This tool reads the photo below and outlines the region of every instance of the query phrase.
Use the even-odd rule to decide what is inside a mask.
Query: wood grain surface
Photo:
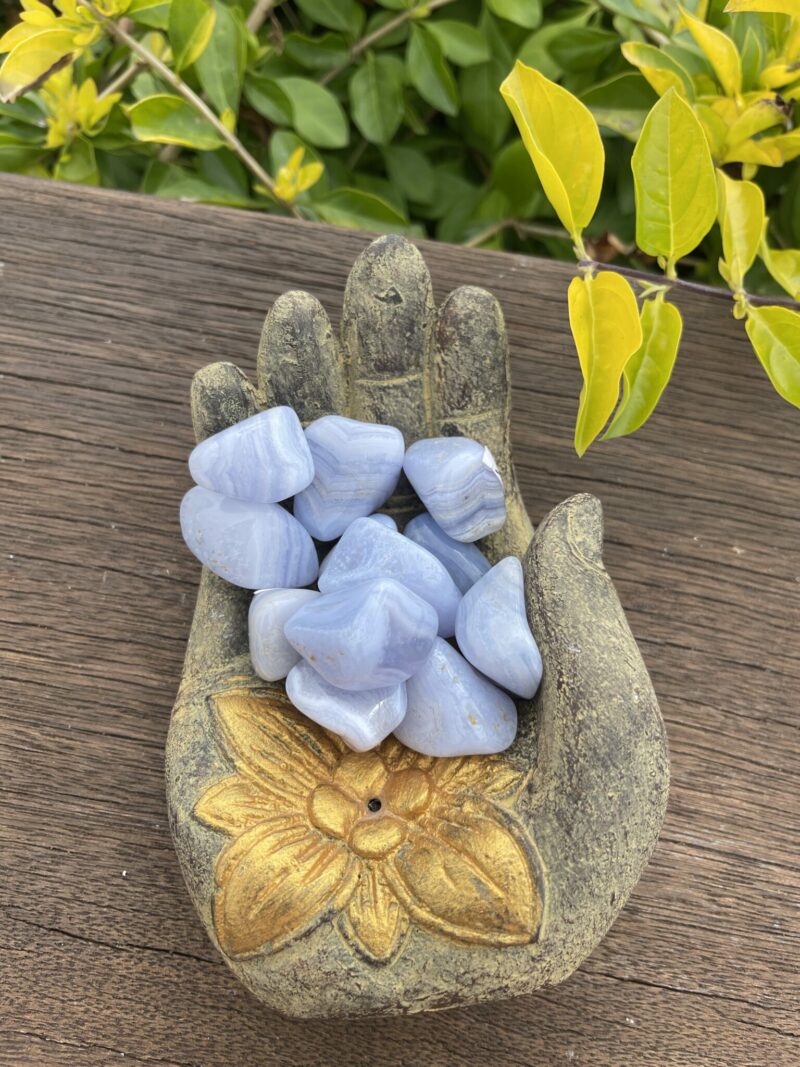
[[[608,563],[654,679],[672,746],[673,784],[668,820],[652,863],[607,940],[566,984],[515,1001],[411,1018],[333,1023],[289,1022],[267,1011],[238,985],[207,941],[181,882],[165,819],[163,747],[193,606],[199,568],[181,542],[177,514],[192,439],[187,396],[192,373],[209,360],[230,359],[252,371],[263,315],[279,293],[300,286],[319,296],[337,322],[344,277],[367,235],[248,214],[3,176],[0,187],[3,235],[0,297],[2,688],[0,727],[0,1064],[87,1067],[110,1064],[309,1067],[619,1065],[792,1065],[800,1062],[800,905],[798,699],[800,695],[800,416],[773,393],[724,297],[683,297],[688,328],[675,376],[657,416],[637,437],[594,448],[579,462],[570,445],[579,378],[565,316],[568,267],[509,255],[425,244],[437,297],[465,281],[493,289],[506,312],[513,352],[515,450],[522,488],[534,522],[562,498],[581,489],[597,493],[605,503]]]

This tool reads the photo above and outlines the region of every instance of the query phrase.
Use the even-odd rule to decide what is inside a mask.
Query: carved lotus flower
[[[524,778],[503,759],[474,758],[436,759],[415,754],[390,737],[376,751],[351,753],[339,738],[299,715],[280,692],[233,689],[210,698],[221,746],[235,766],[235,773],[216,782],[199,799],[194,813],[207,825],[232,837],[216,859],[213,922],[220,946],[231,957],[277,950],[326,921],[334,921],[345,942],[373,962],[388,962],[400,952],[412,923],[456,940],[496,945],[527,944],[537,936],[542,916],[538,859],[512,808]]]

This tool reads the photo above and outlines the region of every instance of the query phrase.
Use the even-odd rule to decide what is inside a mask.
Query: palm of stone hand
[[[290,404],[305,423],[331,411],[400,427],[408,445],[417,438],[462,433],[490,446],[507,486],[508,524],[484,546],[493,562],[510,552],[524,557],[529,615],[545,661],[543,684],[535,701],[520,707],[519,737],[503,756],[435,759],[412,753],[390,737],[374,752],[357,754],[291,708],[282,685],[268,686],[252,674],[247,648],[248,594],[203,571],[181,688],[173,714],[167,748],[168,801],[176,848],[191,895],[206,927],[239,977],[268,1004],[291,1016],[319,1016],[410,1012],[523,993],[568,976],[597,944],[628,897],[652,850],[663,818],[668,782],[666,740],[652,686],[601,558],[602,523],[599,502],[587,495],[571,498],[547,516],[534,537],[514,476],[508,438],[508,363],[502,314],[492,295],[469,286],[453,291],[436,314],[427,269],[414,246],[389,236],[373,243],[358,259],[347,282],[340,351],[320,303],[304,292],[287,293],[275,303],[264,325],[256,389],[234,365],[218,363],[201,370],[193,382],[192,409],[198,441],[268,405]],[[409,488],[401,486],[391,503],[401,521],[420,509]]]

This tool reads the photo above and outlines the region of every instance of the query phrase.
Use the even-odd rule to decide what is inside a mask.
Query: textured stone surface
[[[395,732],[396,737],[409,748],[429,756],[446,757],[498,753],[509,747],[513,741],[517,731],[517,711],[513,700],[476,671],[459,652],[438,637],[429,656],[423,665],[407,683],[407,711],[405,719]]]
[[[189,467],[193,480],[199,485],[229,497],[260,503],[273,503],[285,500],[307,487],[314,476],[314,466],[310,450],[297,415],[289,406],[278,406],[250,417],[197,444],[189,458]]]
[[[195,379],[193,414],[198,440],[251,413],[257,395],[272,403],[294,402],[303,421],[332,410],[401,426],[408,441],[454,432],[475,436],[496,455],[508,492],[508,523],[488,540],[491,562],[511,553],[524,557],[529,618],[545,663],[537,700],[520,704],[518,736],[505,754],[454,763],[417,757],[386,739],[379,753],[344,754],[290,707],[282,685],[266,686],[250,673],[246,634],[247,595],[204,571],[166,754],[170,820],[185,879],[201,919],[237,976],[273,1009],[295,1017],[402,1014],[517,995],[563,980],[593,951],[623,906],[649,858],[664,816],[668,779],[667,746],[653,688],[601,559],[602,526],[599,502],[585,495],[568,499],[541,523],[533,540],[510,460],[505,332],[497,301],[476,288],[461,288],[445,300],[436,322],[427,272],[418,252],[401,238],[386,237],[369,246],[352,270],[343,310],[341,360],[316,302],[289,293],[268,317],[260,353],[258,394],[231,365],[211,365]],[[255,911],[247,922],[219,919],[230,895],[219,882],[248,839],[212,820],[210,799],[222,795],[236,759],[244,765],[257,752],[266,811],[288,811],[303,838],[286,846],[298,865],[285,868],[291,890],[279,898],[299,921],[282,940],[260,926],[275,913]],[[363,837],[327,836],[308,820],[310,797],[321,781],[338,777],[359,808],[358,827],[376,817],[365,806],[379,786],[387,818],[399,820],[394,846],[386,829],[383,858],[363,864]],[[477,896],[459,875],[455,894],[439,874],[426,880],[413,843],[429,845],[431,862],[488,872],[496,886]],[[265,791],[281,767],[280,752],[292,751],[292,792],[279,802]],[[264,880],[244,884],[268,910],[273,902],[268,857],[249,871]],[[330,888],[307,876],[312,845],[331,857]],[[420,511],[418,502],[400,486],[391,511],[403,520]],[[482,844],[487,848],[477,867],[467,859]],[[248,868],[233,866],[241,886]]]
[[[314,421],[305,430],[314,465],[314,478],[310,485],[297,494],[294,501],[294,515],[316,539],[326,541],[339,537],[354,519],[367,516],[383,504],[395,489],[402,467],[405,448],[402,433],[394,427],[363,422],[336,415],[331,415]]]
[[[429,512],[444,532],[459,542],[473,542],[501,529],[506,520],[505,492],[501,476],[491,452],[487,447],[472,439],[464,437],[440,437],[416,442],[408,449],[404,462],[404,473]]]
[[[306,530],[279,504],[260,504],[235,500],[195,485],[182,499],[180,511],[181,529],[187,546],[202,563],[216,574],[234,585],[253,590],[276,587],[301,587],[311,584],[318,575],[318,557],[312,541]]]
[[[402,535],[368,519],[360,519],[351,524],[326,558],[324,570],[320,575],[319,588],[323,593],[346,587],[352,583],[378,577],[392,577],[406,586],[435,607],[439,618],[439,635],[446,637],[454,635],[455,615],[461,594],[445,568],[433,555]]]
[[[300,608],[286,623],[284,631],[289,643],[331,684],[342,689],[358,691],[398,685],[416,671],[429,653],[438,626],[435,610],[405,586],[390,578],[377,578],[348,584],[336,591],[325,593]]]
[[[459,606],[456,619],[456,637],[461,652],[471,664],[493,681],[518,696],[530,699],[534,696],[541,680],[542,662],[538,647],[530,630],[526,613],[523,569],[518,559],[510,556],[500,561],[466,592]]]
[[[475,544],[459,542],[447,535],[429,514],[425,512],[411,520],[403,530],[404,535],[434,555],[445,567],[461,593],[465,593],[491,566],[485,556]]]
[[[402,721],[406,712],[406,692],[404,683],[395,686],[356,692],[343,690],[331,685],[304,659],[290,670],[286,682],[287,693],[294,706],[315,722],[340,736],[350,748],[356,751],[371,750],[387,737]]]
[[[289,644],[284,633],[284,624],[304,604],[321,595],[317,591],[305,589],[270,589],[257,592],[251,602],[248,617],[248,631],[250,655],[254,670],[259,677],[267,681],[277,681],[285,678],[301,657],[299,653]]]

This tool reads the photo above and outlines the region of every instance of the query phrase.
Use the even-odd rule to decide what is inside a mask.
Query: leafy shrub
[[[796,313],[786,308],[780,340],[767,340],[751,294],[783,289],[800,297],[800,131],[792,128],[800,89],[800,0],[729,0],[646,0],[199,0],[52,0],[22,0],[22,14],[0,40],[0,169],[416,235],[566,258],[575,250],[596,293],[619,285],[594,271],[599,263],[666,271],[667,284],[681,277],[730,285],[757,351],[782,396],[800,403]],[[620,408],[607,436],[630,432],[648,416],[668,379],[680,335],[680,316],[655,280],[639,317],[632,291],[627,301],[632,357],[615,352],[613,367],[595,381],[606,398],[588,421],[584,396],[575,440],[580,452],[597,434],[599,413],[613,408],[627,360],[624,398],[640,393],[630,375],[653,375],[656,348],[641,352],[642,328],[662,354],[645,402]],[[577,207],[552,184],[552,160],[538,160],[534,134],[541,114],[515,115],[527,143],[520,143],[498,88],[517,60],[581,105],[571,120],[592,123],[593,155],[565,136],[590,192]],[[686,158],[709,157],[705,186],[712,184],[689,235],[657,234],[641,200],[646,172],[668,172],[665,136],[675,122],[683,126]],[[588,290],[573,288],[573,303],[586,305]],[[589,350],[575,333],[585,374]]]

